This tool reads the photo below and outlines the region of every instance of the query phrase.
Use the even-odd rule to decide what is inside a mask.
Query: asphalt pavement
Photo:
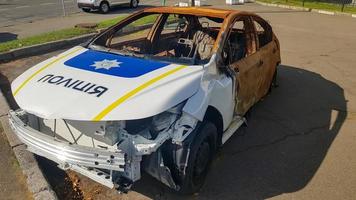
[[[83,12],[77,6],[77,0],[14,0],[0,0],[0,28],[5,27],[12,26],[17,24],[28,23],[34,22],[38,20],[51,18],[56,17],[69,16],[78,13]],[[139,3],[144,6],[151,5],[160,5],[160,0],[144,0]],[[129,6],[118,6],[113,9],[115,14],[119,10],[125,9]],[[64,7],[62,6],[64,2]],[[170,4],[170,2],[166,4]],[[126,1],[129,2],[129,0]]]
[[[83,23],[96,23],[106,19],[110,19],[123,14],[130,14],[141,9],[151,6],[156,6],[161,5],[160,0],[148,0],[140,1],[139,7],[135,9],[128,8],[130,7],[125,4],[113,7],[108,14],[102,14],[98,11],[94,11],[89,13],[84,12],[79,9],[76,4],[76,0],[65,0],[65,11],[66,15],[64,16],[61,0],[0,0],[0,43],[26,37],[57,30],[74,27],[76,24]],[[166,3],[169,5],[173,5],[176,1],[171,1]]]
[[[31,22],[42,19],[64,15],[62,3],[62,0],[4,0],[0,0],[0,27],[4,27],[26,22]],[[64,0],[65,13],[68,15],[81,11],[77,8],[76,0]]]

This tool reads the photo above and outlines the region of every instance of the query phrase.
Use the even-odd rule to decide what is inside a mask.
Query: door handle
[[[256,66],[260,67],[264,64],[263,60],[259,60],[258,65]]]

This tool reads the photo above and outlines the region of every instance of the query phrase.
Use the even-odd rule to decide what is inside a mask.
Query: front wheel
[[[138,2],[139,4],[138,0],[131,0],[130,3],[130,7],[133,8],[137,8],[138,6]]]
[[[191,194],[199,191],[199,190],[203,185],[209,168],[212,160],[217,148],[217,128],[213,123],[209,122],[203,122],[198,131],[191,145],[186,171],[185,175],[180,175],[179,180],[180,178],[180,188],[178,192],[182,194]]]
[[[108,13],[110,9],[109,3],[105,1],[101,3],[100,6],[100,12],[106,14],[104,13]]]

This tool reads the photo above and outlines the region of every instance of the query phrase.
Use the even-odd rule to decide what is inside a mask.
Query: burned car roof
[[[226,18],[229,14],[238,12],[240,11],[223,9],[212,8],[208,8],[190,7],[156,7],[154,8],[148,8],[143,10],[143,12],[147,12],[166,13],[187,14],[191,15],[202,16],[207,16],[221,18]]]

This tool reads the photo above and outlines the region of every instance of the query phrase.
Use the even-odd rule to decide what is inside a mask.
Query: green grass
[[[104,28],[110,27],[111,26],[117,23],[126,17],[126,15],[122,16],[119,16],[112,19],[101,21],[102,22],[98,23],[98,27],[99,29]]]
[[[0,52],[4,52],[8,51],[12,49],[44,43],[58,40],[71,38],[82,35],[90,33],[96,32],[96,29],[76,28],[69,28],[41,34],[21,39],[18,39],[2,43],[0,43]],[[112,19],[101,21],[103,22],[98,23],[98,29],[101,29],[109,27],[117,23],[126,17],[126,15],[120,16]],[[158,15],[149,15],[134,22],[133,25],[137,25],[135,26],[146,24],[153,23],[157,16]]]
[[[115,18],[107,20],[105,20],[99,23],[98,26],[99,30],[101,28],[106,28],[111,26],[115,24],[120,21],[126,17],[126,15],[124,16],[119,16]],[[146,24],[153,23],[157,16],[156,14],[154,15],[150,15],[142,18],[132,23],[132,25],[136,25],[137,26]]]
[[[324,10],[328,11],[332,11],[341,12],[342,5],[340,4],[326,3],[321,1],[313,0],[305,0],[304,3],[304,7],[307,8]],[[268,3],[280,4],[293,6],[297,6],[302,7],[303,5],[303,0],[259,0],[257,1]],[[344,11],[342,12],[356,14],[356,6],[346,5],[345,4]]]
[[[38,35],[25,38],[21,39],[18,39],[2,43],[0,43],[0,52],[3,52],[22,47],[38,44],[54,41],[62,39],[66,39],[85,34],[95,32],[95,29],[75,28],[70,28],[68,29],[64,29],[57,31],[50,32]]]

